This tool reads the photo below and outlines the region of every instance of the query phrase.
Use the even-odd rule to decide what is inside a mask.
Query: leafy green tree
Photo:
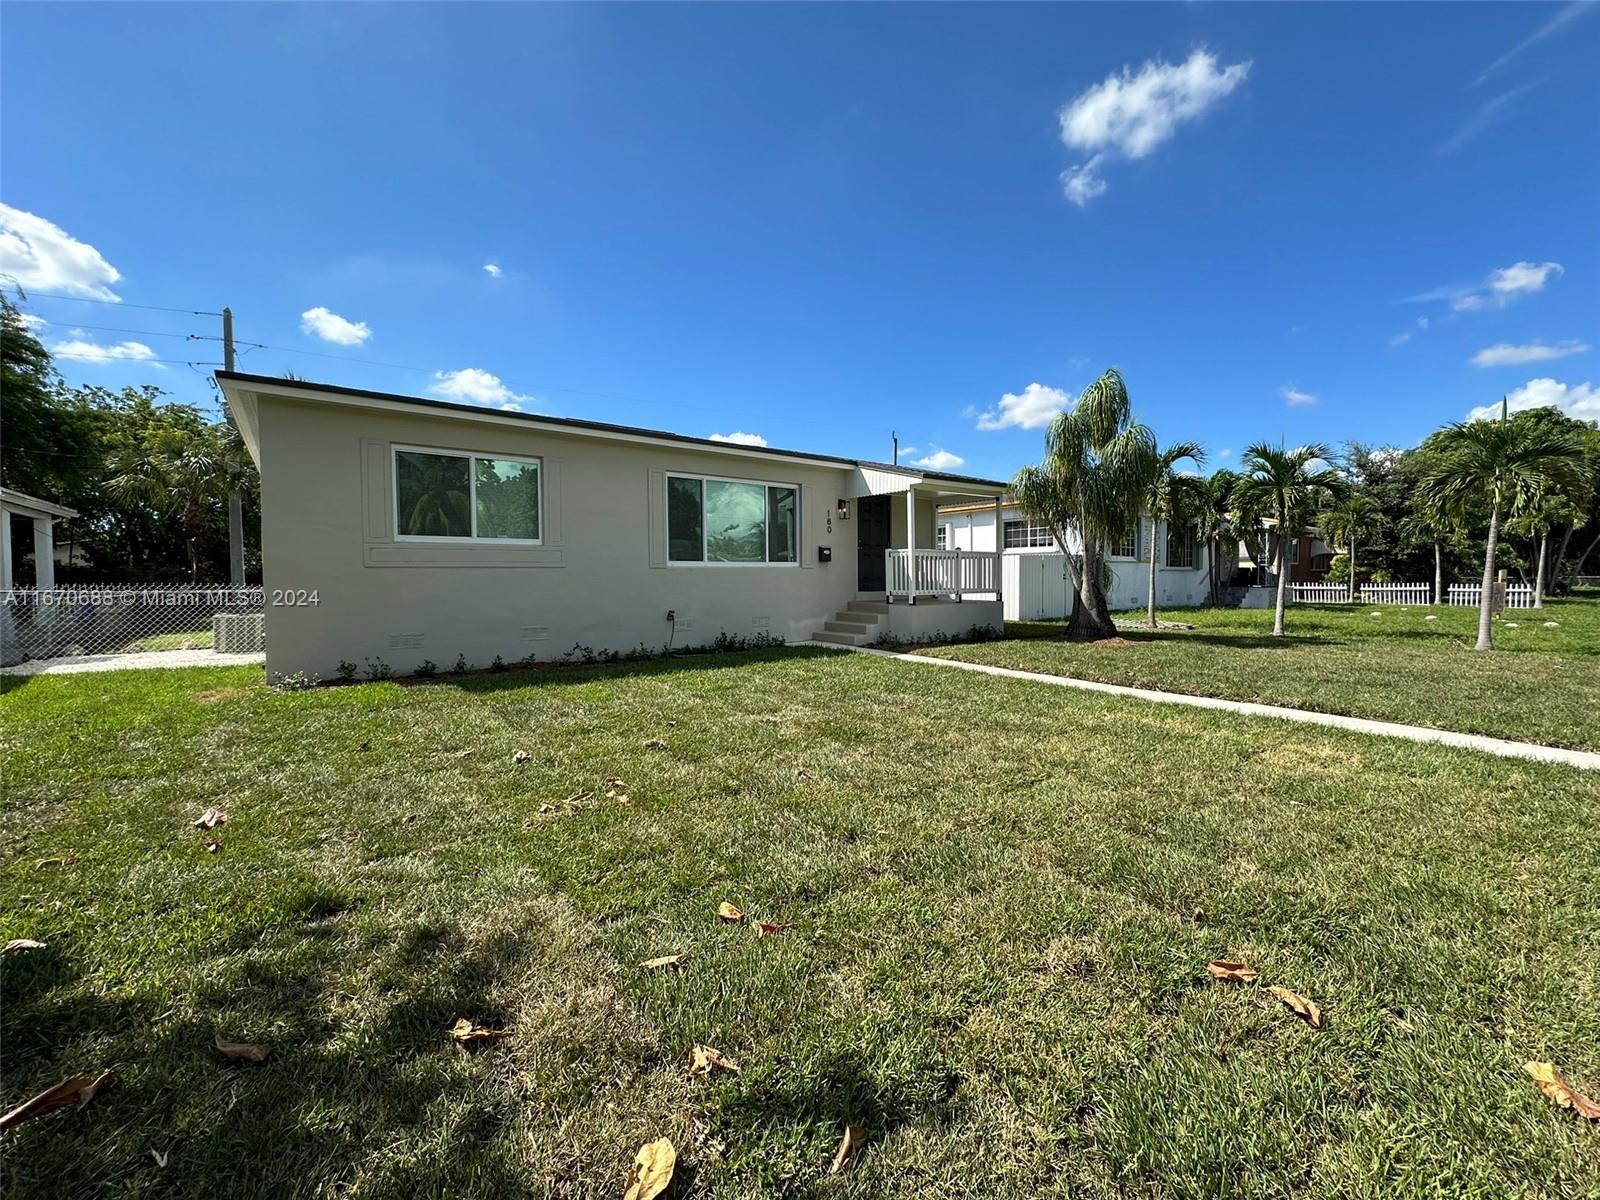
[[[1071,409],[1057,416],[1046,430],[1044,459],[1040,465],[1024,467],[1013,479],[1012,492],[1027,516],[1048,526],[1066,559],[1075,595],[1068,636],[1096,638],[1116,635],[1104,592],[1103,568],[1106,545],[1124,533],[1130,513],[1137,513],[1157,466],[1155,438],[1147,426],[1133,421],[1129,397],[1122,376],[1113,367],[1085,389]],[[1074,556],[1069,534],[1076,534],[1081,546],[1081,557]]]
[[[1204,493],[1204,484],[1198,477],[1177,471],[1177,463],[1187,460],[1201,467],[1205,461],[1205,453],[1199,442],[1181,441],[1156,452],[1153,476],[1144,491],[1144,509],[1150,523],[1147,611],[1147,626],[1153,629],[1157,627],[1156,604],[1157,569],[1159,560],[1158,540],[1161,523],[1167,523],[1169,527],[1180,518],[1186,523],[1191,513],[1200,506],[1200,493]]]
[[[1422,480],[1420,502],[1451,513],[1464,514],[1473,502],[1488,499],[1489,519],[1482,580],[1477,651],[1492,651],[1492,595],[1502,520],[1525,512],[1545,488],[1580,488],[1586,476],[1585,443],[1576,429],[1550,422],[1531,410],[1510,416],[1503,400],[1500,418],[1453,423],[1431,435],[1425,444],[1435,455],[1428,475]]]
[[[1276,521],[1276,543],[1273,555],[1276,584],[1273,636],[1283,636],[1288,581],[1288,547],[1316,511],[1331,504],[1342,490],[1339,479],[1327,462],[1331,454],[1326,446],[1316,443],[1289,449],[1258,442],[1248,447],[1241,461],[1246,471],[1240,490],[1247,509],[1270,516]]]
[[[1342,546],[1348,562],[1348,597],[1351,602],[1355,601],[1359,582],[1357,552],[1358,544],[1375,527],[1378,517],[1378,505],[1374,499],[1360,492],[1349,491],[1324,512],[1319,523],[1323,536],[1336,546]]]

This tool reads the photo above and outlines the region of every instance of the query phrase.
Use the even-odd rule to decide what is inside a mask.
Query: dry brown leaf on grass
[[[628,1177],[624,1200],[653,1200],[663,1192],[671,1182],[676,1163],[676,1152],[670,1140],[662,1138],[643,1145],[637,1153]]]
[[[644,748],[650,750],[657,751],[666,750],[668,747],[666,741],[661,738],[652,738],[644,741]]]
[[[207,841],[205,848],[208,853],[216,853],[220,850],[221,846],[220,842],[216,840]]]
[[[36,1095],[0,1117],[0,1132],[61,1108],[72,1106],[83,1107],[116,1078],[115,1071],[106,1071],[97,1076],[78,1076],[69,1078]]]
[[[1266,989],[1298,1016],[1302,1018],[1312,1029],[1320,1029],[1322,1021],[1321,1010],[1316,1003],[1288,988],[1274,985]]]
[[[829,1174],[839,1174],[848,1167],[867,1138],[867,1129],[863,1126],[847,1124],[829,1170]]]
[[[757,937],[763,937],[781,933],[797,927],[792,923],[754,922],[753,927]]]
[[[469,1045],[485,1041],[512,1037],[510,1031],[491,1029],[475,1025],[465,1018],[457,1020],[450,1031],[452,1039],[459,1045]]]
[[[523,749],[519,749],[513,753],[512,758],[513,765],[521,765],[531,760],[531,753]]]
[[[744,918],[743,911],[731,903],[725,900],[720,903],[717,910],[717,914],[721,920],[732,922],[741,922]]]
[[[688,954],[674,954],[654,958],[643,961],[639,965],[642,969],[653,970],[680,966],[687,958]]]
[[[737,1062],[723,1055],[717,1049],[701,1044],[696,1044],[692,1049],[688,1074],[693,1075],[710,1075],[714,1069],[719,1068],[735,1073],[740,1073],[740,1068]]]
[[[1242,962],[1225,960],[1213,960],[1207,964],[1207,970],[1213,977],[1226,982],[1251,983],[1258,979],[1259,973],[1253,968]]]
[[[264,1062],[270,1051],[270,1047],[264,1044],[240,1043],[230,1041],[217,1034],[215,1038],[215,1048],[227,1058],[234,1061],[247,1061],[257,1063]]]
[[[1525,1063],[1525,1070],[1536,1082],[1543,1093],[1558,1106],[1571,1109],[1579,1116],[1590,1121],[1600,1121],[1600,1104],[1573,1088],[1552,1062],[1529,1062]]]
[[[30,950],[46,948],[46,943],[26,938],[16,938],[7,942],[4,948],[4,953],[12,953]]]
[[[67,855],[38,860],[35,864],[36,869],[58,868],[70,865],[79,861],[78,856],[74,855]]]
[[[209,808],[192,822],[194,828],[209,830],[227,821],[226,813],[214,808]]]

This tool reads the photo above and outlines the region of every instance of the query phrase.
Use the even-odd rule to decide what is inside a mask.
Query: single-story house
[[[1311,583],[1324,581],[1336,553],[1315,531],[1302,531],[1288,541],[1289,583]],[[1276,573],[1273,569],[1277,548],[1276,520],[1267,518],[1263,520],[1263,535],[1259,540],[1259,548],[1264,560],[1259,564],[1251,557],[1250,548],[1242,540],[1239,544],[1234,579],[1238,584],[1256,586],[1276,585]]]
[[[77,516],[75,510],[0,486],[0,589],[10,590],[14,588],[16,559],[13,540],[13,519],[26,522],[31,532],[33,572],[32,586],[42,590],[50,590],[55,586],[54,569],[57,563],[54,542],[54,527],[59,521]]]
[[[250,374],[218,372],[217,381],[260,474],[267,667],[271,673],[333,675],[341,661],[381,663],[402,674],[429,660],[441,666],[559,659],[578,647],[600,652],[699,646],[719,637],[864,642],[943,637],[1001,623],[998,553],[962,554],[934,549],[935,511],[954,502],[999,504],[1005,483],[835,456],[734,444],[640,428],[539,415]]]
[[[935,534],[935,547],[990,553],[996,548],[996,527],[1001,530],[1003,604],[1006,620],[1060,619],[1070,613],[1071,593],[1060,551],[1047,526],[1028,519],[1015,502],[1004,502],[998,511],[993,505],[955,504],[940,509]],[[1205,605],[1210,595],[1209,548],[1197,539],[1192,524],[1174,528],[1160,522],[1156,586],[1158,603],[1163,606]],[[1151,528],[1148,519],[1141,519],[1119,543],[1107,547],[1106,561],[1113,577],[1106,598],[1112,610],[1144,607],[1148,599]],[[1081,551],[1074,531],[1069,531],[1070,548],[1075,554]]]

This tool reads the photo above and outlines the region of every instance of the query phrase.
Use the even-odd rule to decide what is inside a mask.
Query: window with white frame
[[[950,527],[945,524],[939,524],[935,530],[935,548],[939,550],[946,550],[950,548]]]
[[[1054,545],[1054,539],[1047,525],[1027,519],[1012,519],[1004,521],[1003,532],[1003,547],[1007,549],[1048,547]]]
[[[668,561],[675,564],[796,564],[798,557],[799,523],[798,488],[790,485],[695,476],[671,475],[667,476]]]
[[[1196,565],[1196,545],[1195,526],[1187,525],[1175,529],[1169,525],[1167,533],[1166,565],[1171,567],[1192,568]]]
[[[398,540],[538,543],[540,539],[540,463],[538,459],[483,455],[460,451],[394,446],[393,455],[396,536]]]
[[[1134,559],[1138,557],[1140,541],[1139,530],[1137,523],[1130,525],[1120,538],[1112,540],[1108,546],[1108,555],[1113,558]]]

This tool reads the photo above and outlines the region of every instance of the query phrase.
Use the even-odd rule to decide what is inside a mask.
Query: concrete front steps
[[[851,646],[865,646],[877,641],[880,636],[879,624],[889,611],[887,603],[856,600],[849,603],[846,609],[839,612],[826,622],[823,629],[813,635],[813,640],[823,642]]]

